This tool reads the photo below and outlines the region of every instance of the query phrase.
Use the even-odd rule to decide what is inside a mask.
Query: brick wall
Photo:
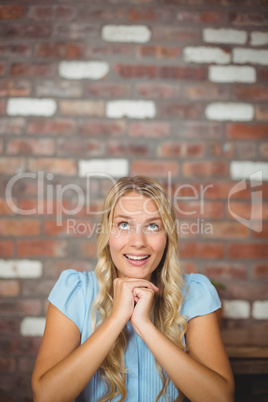
[[[0,171],[1,175],[0,226],[1,241],[0,284],[1,305],[0,310],[0,400],[6,402],[31,401],[30,376],[43,329],[48,293],[63,269],[94,270],[96,252],[95,235],[103,198],[113,181],[123,175],[147,174],[161,181],[166,187],[176,206],[182,264],[186,272],[201,272],[227,287],[220,293],[224,304],[224,325],[242,326],[268,319],[268,266],[267,262],[268,210],[268,105],[268,49],[268,0],[166,0],[38,1],[0,1]]]

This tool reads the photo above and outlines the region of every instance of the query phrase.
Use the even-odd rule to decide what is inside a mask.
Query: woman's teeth
[[[125,256],[129,259],[137,261],[142,260],[149,258],[149,255],[145,256],[134,256],[125,254]]]

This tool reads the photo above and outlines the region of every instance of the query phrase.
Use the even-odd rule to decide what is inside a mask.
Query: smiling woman
[[[148,177],[139,176],[132,178],[122,178],[112,187],[105,201],[101,223],[102,229],[98,235],[98,261],[95,272],[81,273],[72,270],[64,271],[50,294],[45,332],[32,377],[34,401],[126,401],[131,402],[178,401],[186,397],[192,401],[233,401],[233,376],[221,339],[215,311],[222,307],[216,291],[206,277],[198,274],[183,275],[179,265],[177,229],[174,210],[162,186]]]

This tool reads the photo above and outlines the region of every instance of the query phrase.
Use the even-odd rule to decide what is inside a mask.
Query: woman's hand
[[[150,319],[150,314],[153,297],[155,291],[159,289],[152,283],[146,280],[141,279],[121,278],[115,278],[113,285],[114,294],[113,307],[110,317],[114,317],[125,325],[129,319],[135,325],[143,321]],[[134,321],[130,318],[134,315]]]

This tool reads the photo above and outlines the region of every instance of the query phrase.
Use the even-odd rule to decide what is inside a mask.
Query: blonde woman
[[[159,183],[147,177],[121,178],[110,191],[105,202],[98,238],[98,261],[95,271],[82,273],[71,270],[64,271],[50,293],[45,331],[32,377],[34,401],[79,401],[88,402],[123,401],[134,402],[179,401],[185,397],[194,402],[233,401],[234,385],[232,373],[221,339],[215,311],[222,306],[215,290],[205,276],[197,274],[182,275],[178,259],[178,244],[175,214],[164,190]]]

